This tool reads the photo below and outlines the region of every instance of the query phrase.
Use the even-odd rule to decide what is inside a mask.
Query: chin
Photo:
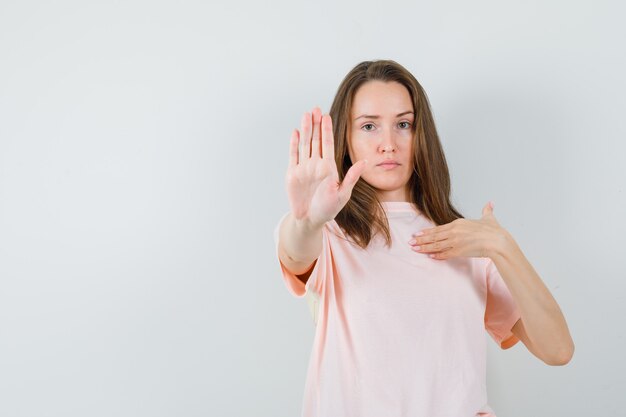
[[[383,191],[393,191],[403,187],[406,183],[406,181],[384,181],[376,180],[372,181],[366,178],[362,179],[367,182],[367,183],[378,190]]]

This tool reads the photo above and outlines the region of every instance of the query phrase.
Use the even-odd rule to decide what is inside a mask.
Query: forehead
[[[360,86],[355,95],[352,104],[351,115],[355,117],[364,114],[384,116],[392,116],[407,111],[414,111],[411,97],[407,88],[398,82],[369,81]]]

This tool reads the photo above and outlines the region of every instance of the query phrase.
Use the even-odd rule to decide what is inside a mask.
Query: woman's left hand
[[[413,238],[409,243],[416,252],[427,254],[432,258],[442,260],[455,257],[490,257],[498,247],[506,242],[508,232],[499,225],[493,214],[493,205],[490,201],[482,210],[483,217],[479,220],[457,219],[447,224],[427,229],[423,229],[421,234],[417,232],[413,234]]]

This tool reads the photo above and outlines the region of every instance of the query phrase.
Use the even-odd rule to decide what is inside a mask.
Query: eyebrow
[[[377,115],[361,115],[354,119],[355,121],[359,119],[360,118],[379,119],[381,117]],[[413,114],[413,111],[406,111],[395,116],[397,117],[401,117],[401,116],[409,114]]]

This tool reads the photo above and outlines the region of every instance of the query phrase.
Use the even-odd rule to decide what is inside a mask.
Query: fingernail
[[[424,232],[420,231],[412,234],[414,235],[412,236],[420,236],[424,234],[422,233]]]
[[[409,241],[409,244],[412,245],[416,244],[416,240],[414,239],[413,239]]]

